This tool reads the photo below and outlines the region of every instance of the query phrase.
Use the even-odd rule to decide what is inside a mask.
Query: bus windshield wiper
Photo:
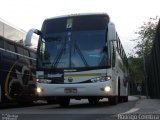
[[[87,62],[80,49],[76,43],[77,42],[74,43],[76,50],[77,48],[77,51],[85,65],[87,68],[89,66]]]
[[[56,57],[55,58],[55,59],[52,64],[51,67],[51,68],[56,67],[65,49],[66,43],[66,39],[63,45],[60,49]]]
[[[52,68],[56,67],[60,60],[63,53],[66,48],[66,39],[64,43],[65,44],[63,44],[55,58],[55,59],[52,64],[51,66]],[[75,47],[77,50],[77,51],[81,58],[84,63],[84,64],[87,68],[89,66],[87,62],[80,49],[76,43],[74,43]]]

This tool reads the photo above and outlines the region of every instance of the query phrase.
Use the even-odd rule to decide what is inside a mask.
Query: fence
[[[153,44],[152,52],[151,57],[150,63],[147,68],[147,79],[146,77],[148,95],[152,98],[160,98],[160,20],[159,23],[158,22],[155,38]]]

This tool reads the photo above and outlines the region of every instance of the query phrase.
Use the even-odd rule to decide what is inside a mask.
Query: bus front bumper
[[[50,84],[38,83],[37,86],[37,93],[39,97],[56,96],[109,96],[113,95],[113,91],[112,87],[111,82],[107,81],[105,82],[93,83],[77,84]]]

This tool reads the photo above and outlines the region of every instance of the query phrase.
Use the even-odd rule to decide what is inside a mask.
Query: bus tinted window
[[[45,33],[49,34],[57,32],[64,32],[66,29],[66,19],[65,18],[61,18],[61,19],[58,18],[54,20],[49,20],[45,21],[42,29],[42,33],[45,32]]]
[[[4,44],[4,49],[9,50],[8,46],[8,42],[5,41]]]
[[[97,15],[93,15],[89,16],[83,15],[85,16],[76,16],[69,18],[64,18],[50,19],[46,20],[43,25],[42,29],[42,33],[45,34],[51,34],[59,32],[63,32],[67,31],[67,21],[68,19],[72,19],[73,24],[72,27],[72,31],[91,30],[103,30],[107,28],[107,25],[109,21],[109,17],[105,15],[100,15],[102,16],[97,17]]]
[[[17,48],[17,52],[22,55],[23,55],[23,48],[18,46]],[[21,56],[19,56],[19,59],[23,59],[23,57]]]
[[[11,43],[6,41],[5,43],[4,41],[4,47],[5,49],[10,51],[15,52],[15,49],[14,44]]]
[[[8,48],[10,51],[15,52],[15,48],[13,44],[8,44]]]
[[[36,58],[36,54],[32,52],[30,52],[30,57],[32,58]]]
[[[19,47],[17,47],[17,49],[18,53],[23,55],[23,48]]]
[[[24,51],[24,56],[25,56],[29,57],[29,53],[27,49],[24,49],[23,53]],[[30,60],[28,59],[26,59],[27,63],[31,64],[30,63]]]
[[[8,49],[13,52],[14,52],[14,53],[10,53],[10,57],[13,59],[16,59],[16,57],[17,59],[16,54],[14,54],[15,52],[15,48],[14,44],[10,44],[9,42],[8,47]]]
[[[29,57],[29,55],[28,50],[24,49],[24,55]]]
[[[0,48],[3,48],[4,46],[4,42],[0,36]]]
[[[8,50],[6,51],[8,52],[4,52],[3,55],[7,58],[12,59],[16,59],[16,55],[14,54],[15,50],[14,44],[11,43],[7,41],[5,41],[4,44],[4,49]]]
[[[32,58],[36,58],[36,54],[34,52],[30,52],[30,57]],[[31,61],[33,66],[36,66],[36,61],[32,59]]]
[[[73,29],[73,31],[88,30],[103,30],[107,28],[108,18],[105,16],[100,17],[94,16],[82,16],[84,17],[80,16],[82,17],[77,17],[73,19],[73,24],[74,22],[73,27],[72,31]]]

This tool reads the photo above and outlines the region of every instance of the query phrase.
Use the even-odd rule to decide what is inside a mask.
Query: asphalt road
[[[52,104],[48,105],[44,103],[42,104],[37,104],[33,106],[21,106],[3,107],[0,111],[0,118],[2,118],[2,120],[44,120],[109,120],[115,118],[117,118],[118,114],[124,113],[128,111],[133,108],[135,104],[138,99],[137,97],[131,97],[130,95],[129,100],[129,101],[125,103],[120,103],[116,105],[109,105],[107,101],[107,99],[103,99],[99,104],[95,105],[90,105],[87,100],[80,100],[82,101],[75,100],[71,100],[70,105],[69,107],[65,108],[60,107],[58,104]]]

